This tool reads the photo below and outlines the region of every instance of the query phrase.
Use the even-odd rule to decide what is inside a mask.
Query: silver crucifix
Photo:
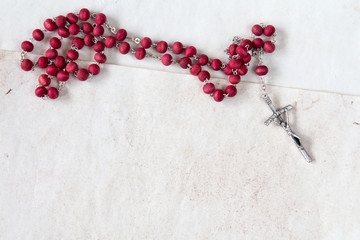
[[[311,158],[302,145],[300,141],[300,137],[295,134],[291,129],[289,123],[288,111],[294,108],[290,105],[287,106],[278,110],[275,107],[272,102],[270,98],[267,94],[266,94],[262,96],[262,97],[268,105],[273,112],[273,115],[267,119],[264,123],[267,127],[271,122],[275,122],[284,129],[287,133],[293,140],[299,150],[302,154],[306,161],[310,163],[312,160]],[[282,114],[284,114],[284,112],[286,116],[286,120],[283,119]]]

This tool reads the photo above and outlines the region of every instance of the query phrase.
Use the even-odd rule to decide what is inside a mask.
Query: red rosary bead
[[[78,70],[77,75],[78,80],[83,81],[87,80],[88,76],[89,78],[89,74],[88,70],[87,70],[83,68],[82,68]]]
[[[228,94],[228,97],[233,97],[237,94],[237,90],[235,86],[231,85],[227,86],[225,89],[225,93]]]
[[[84,38],[84,44],[87,46],[93,46],[94,44],[94,36],[88,34],[88,36],[87,34]]]
[[[47,91],[47,93],[50,99],[54,99],[58,98],[59,94],[58,88],[57,90],[55,87],[50,87]]]
[[[236,53],[238,54],[240,58],[243,58],[247,56],[248,52],[248,51],[245,47],[241,46],[238,46],[236,49]]]
[[[67,58],[69,58],[71,60],[77,60],[79,56],[79,53],[76,51],[72,49],[71,49],[67,51]]]
[[[38,97],[43,97],[45,94],[46,96],[47,90],[44,86],[40,86],[36,88],[35,91],[35,95]]]
[[[146,54],[146,50],[144,48],[140,47],[136,50],[135,55],[135,57],[139,60],[141,60],[145,58]]]
[[[87,21],[90,17],[90,11],[88,9],[84,8],[82,8],[79,12],[79,19],[83,21]]]
[[[129,52],[130,48],[130,47],[129,43],[125,42],[122,42],[119,47],[119,52],[122,54],[127,54]]]
[[[260,25],[257,24],[252,27],[252,31],[254,35],[259,36],[263,34],[264,30]]]
[[[215,85],[212,83],[206,83],[203,87],[203,92],[207,94],[210,94],[214,92],[215,90]]]
[[[209,81],[210,77],[210,73],[208,71],[205,70],[201,71],[198,75],[198,79],[202,82],[204,82],[207,78]]]
[[[152,44],[152,40],[148,37],[144,37],[141,41],[140,43],[143,48],[145,49],[150,48]]]
[[[78,66],[77,63],[73,62],[69,62],[66,66],[66,68],[65,68],[67,72],[72,74],[73,73],[77,71],[78,70]]]
[[[211,66],[213,70],[217,71],[221,69],[222,63],[219,59],[213,59],[211,63]]]
[[[43,24],[45,29],[48,31],[53,31],[57,29],[57,25],[55,24],[56,23],[51,20],[53,19],[47,19],[43,22],[45,23]]]
[[[249,50],[253,49],[252,48],[252,41],[248,39],[245,39],[241,41],[240,46],[247,48]]]
[[[58,37],[54,37],[50,39],[50,46],[55,49],[59,49],[61,46],[62,45],[60,39],[56,38]]]
[[[70,23],[74,24],[78,22],[78,17],[73,13],[68,13],[66,16],[67,21]]]
[[[275,32],[275,27],[271,25],[267,25],[269,26],[265,27],[264,31],[264,35],[269,37],[273,35]]]
[[[74,23],[70,25],[68,30],[71,35],[76,35],[80,32],[80,28],[78,24]]]
[[[228,64],[223,70],[224,74],[227,75],[231,75],[232,74],[232,70],[230,66]]]
[[[263,46],[264,51],[270,53],[274,52],[275,48],[275,45],[270,41],[266,41]]]
[[[93,31],[93,26],[88,22],[84,22],[81,27],[84,33],[87,34],[91,34]]]
[[[161,62],[166,66],[168,66],[172,64],[172,56],[169,54],[164,54],[161,59]]]
[[[67,81],[69,78],[70,77],[68,72],[66,71],[59,71],[57,74],[57,79],[60,81]]]
[[[90,66],[89,64],[88,71],[94,75],[96,75],[100,73],[100,67],[96,64],[91,64]]]
[[[172,47],[172,49],[175,55],[176,54],[181,54],[183,51],[183,44],[180,42],[175,42]]]
[[[187,57],[184,57],[179,60],[179,64],[181,68],[185,69],[192,65],[192,63],[191,59]]]
[[[159,41],[156,46],[157,51],[160,53],[164,53],[168,50],[168,46],[167,42],[163,41]]]
[[[257,67],[256,67],[255,71],[257,75],[262,76],[267,74],[268,72],[268,68],[266,66],[262,65]]]
[[[127,31],[124,29],[119,29],[116,34],[116,38],[118,41],[122,41],[126,39],[125,38],[127,37]]]
[[[83,39],[82,39],[79,37],[75,37],[72,41],[72,45],[73,45],[78,49],[80,50],[81,49],[84,47],[84,43]]]
[[[235,59],[231,59],[228,64],[228,66],[232,69],[238,69],[241,65],[241,61],[237,59],[233,58]]]
[[[213,96],[214,100],[217,102],[221,102],[224,98],[224,94],[223,90],[219,89],[218,89],[214,91]]]
[[[54,61],[54,65],[58,68],[62,69],[63,68],[66,66],[66,61],[64,57],[62,56],[57,56]]]
[[[102,26],[98,25],[94,27],[93,32],[94,36],[97,36],[98,37],[103,35],[104,33],[104,28]]]
[[[24,51],[29,52],[31,52],[34,48],[33,44],[29,41],[23,41],[21,45],[21,47]]]
[[[43,86],[46,86],[50,85],[51,81],[52,80],[48,77],[49,76],[45,74],[41,74],[38,79],[39,84]]]
[[[208,56],[204,54],[200,55],[198,59],[198,63],[202,66],[204,66],[208,64],[209,60]]]
[[[247,74],[248,70],[246,66],[247,65],[241,65],[239,69],[237,69],[237,73],[242,76]]]
[[[116,38],[112,36],[108,36],[105,40],[105,45],[107,48],[111,48],[115,46],[116,42]]]
[[[99,41],[97,42],[93,45],[93,48],[95,52],[100,52],[104,51],[105,47],[105,44],[103,42]]]
[[[260,38],[255,38],[253,41],[253,46],[256,48],[262,48],[264,43],[264,41]]]
[[[53,65],[50,65],[46,67],[46,73],[51,76],[56,76],[58,72],[58,68]]]
[[[28,59],[24,59],[21,64],[21,68],[25,71],[29,71],[32,70],[33,66],[33,62],[32,61]]]
[[[45,52],[45,56],[49,59],[55,59],[58,55],[58,54],[57,50],[53,49],[49,49]]]
[[[232,74],[234,75],[230,75],[229,78],[229,82],[232,84],[238,84],[240,81],[241,79],[242,78],[238,75]]]
[[[105,55],[105,54],[100,53],[96,53],[94,57],[95,61],[97,61],[99,63],[105,63],[107,59]]]
[[[57,16],[55,20],[55,25],[56,23],[57,27],[62,28],[64,28],[66,24],[66,18],[64,16],[60,15],[58,16]]]
[[[65,38],[69,37],[70,33],[69,33],[68,29],[64,28],[65,27],[61,27],[59,28],[58,29],[58,35],[61,37]]]
[[[232,56],[234,56],[236,53],[236,48],[239,46],[236,44],[231,44],[228,49],[229,54]]]
[[[101,25],[105,23],[107,18],[106,19],[106,15],[102,13],[98,13],[100,14],[97,14],[95,18],[95,22],[97,25]]]
[[[42,56],[38,59],[37,63],[39,67],[40,68],[44,69],[45,68],[48,66],[48,58],[43,56]]]
[[[185,51],[185,56],[189,57],[193,57],[197,52],[196,48],[194,46],[190,46],[186,48]]]
[[[252,57],[250,57],[252,56],[248,53],[245,57],[241,59],[242,63],[244,63],[245,64],[250,62]]]
[[[195,76],[197,76],[201,70],[201,66],[198,64],[193,64],[190,70],[190,73]]]
[[[43,31],[39,29],[35,29],[32,34],[33,38],[37,41],[42,41],[44,39],[44,35]]]

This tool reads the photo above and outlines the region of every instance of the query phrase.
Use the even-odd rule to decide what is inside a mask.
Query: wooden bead
[[[98,13],[100,14],[97,14],[95,18],[95,22],[97,25],[101,25],[105,23],[107,18],[106,19],[106,15],[102,13]]]
[[[257,24],[253,26],[252,29],[252,33],[257,36],[259,36],[263,34],[264,30],[260,25]]]
[[[265,27],[264,31],[264,35],[268,37],[272,36],[275,32],[275,27],[271,25],[267,25],[269,26]]]
[[[214,92],[215,90],[215,85],[212,83],[206,83],[203,87],[203,92],[207,94],[210,94]]]
[[[120,44],[119,48],[119,52],[122,54],[127,54],[129,52],[130,48],[130,47],[129,43],[125,42],[124,42]]]
[[[270,53],[274,52],[275,48],[275,45],[270,41],[266,41],[263,46],[264,51],[268,53]]]
[[[141,60],[145,58],[146,54],[146,50],[144,48],[140,47],[136,50],[135,55],[135,57],[139,60]]]
[[[96,75],[100,73],[100,67],[96,64],[90,64],[88,68],[88,71],[94,75]]]
[[[221,102],[224,98],[224,94],[223,90],[219,89],[218,89],[214,91],[213,95],[213,99],[217,102]]]
[[[41,87],[37,87],[35,90],[35,95],[38,97],[42,97],[46,95],[47,91],[47,89],[43,86],[39,86]]]
[[[267,74],[268,73],[268,69],[265,65],[261,65],[261,66],[256,67],[255,71],[257,75],[262,76]]]
[[[59,93],[58,89],[54,87],[50,87],[47,91],[47,93],[50,99],[54,99],[58,98],[59,94]]]
[[[169,54],[164,54],[161,59],[161,62],[166,66],[168,66],[172,64],[172,56]]]
[[[33,38],[37,41],[40,41],[44,39],[44,35],[43,31],[39,29],[35,29],[32,34]]]
[[[83,81],[87,80],[89,76],[89,73],[87,69],[82,68],[78,70],[77,75],[78,80]]]
[[[21,67],[24,71],[28,71],[32,70],[33,66],[34,66],[32,61],[28,59],[24,59],[22,63],[21,62]]]
[[[232,85],[228,85],[225,89],[225,93],[228,94],[228,97],[234,97],[237,93],[237,91],[236,87]]]
[[[84,8],[82,8],[79,12],[79,16],[80,20],[85,21],[87,21],[90,17],[90,11],[88,9]]]
[[[34,49],[34,45],[29,41],[23,41],[21,45],[22,50],[27,51],[25,52],[30,52]]]
[[[198,64],[193,64],[190,70],[190,73],[195,76],[197,76],[201,70],[201,66]]]

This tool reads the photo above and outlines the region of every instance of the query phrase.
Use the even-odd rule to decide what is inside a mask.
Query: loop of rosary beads
[[[35,96],[42,97],[57,98],[61,89],[72,73],[80,82],[100,73],[99,65],[106,62],[107,58],[104,52],[106,48],[116,47],[121,54],[132,53],[139,60],[149,57],[159,60],[166,66],[177,64],[184,69],[188,69],[192,75],[197,76],[200,81],[204,83],[203,92],[212,96],[215,101],[219,102],[228,97],[234,97],[237,93],[236,85],[241,82],[241,77],[247,74],[250,61],[253,55],[274,52],[275,48],[274,42],[275,28],[271,25],[266,26],[259,24],[254,25],[251,30],[256,37],[249,39],[234,37],[233,41],[226,50],[228,57],[228,63],[219,59],[211,59],[205,54],[197,55],[198,51],[195,46],[184,46],[179,40],[171,45],[164,41],[154,42],[149,37],[137,38],[129,37],[125,29],[117,30],[108,23],[105,13],[92,13],[84,7],[78,14],[69,13],[65,16],[61,15],[44,21],[44,29],[34,29],[31,40],[22,42],[21,67],[24,71],[34,70],[35,65],[45,70],[46,74],[41,74],[38,79],[39,84],[35,90]],[[30,60],[25,58],[26,53],[34,51],[33,42],[45,39],[45,33],[57,31],[58,37],[53,37],[49,40],[50,48],[46,50],[45,54],[39,58],[35,64]],[[79,51],[85,47],[92,47],[95,52],[94,58],[96,62],[89,65],[87,69],[79,67],[76,61],[79,57]],[[215,71],[221,71],[228,76],[229,85],[224,89],[216,89],[214,83],[210,82],[211,77],[209,71],[202,69],[206,67]],[[67,50],[65,56],[61,56],[58,51],[62,46],[62,40],[72,36],[71,48]],[[256,75],[263,76],[268,73],[268,68],[260,62],[255,71]],[[50,86],[53,78],[57,79],[58,87]],[[109,29],[112,35],[104,36],[105,29]],[[128,42],[132,42],[137,46],[134,50]],[[149,52],[151,50],[163,55],[158,56]],[[262,35],[269,37],[265,42],[260,36]],[[93,19],[93,24],[88,20]],[[180,58],[176,61],[177,54]]]

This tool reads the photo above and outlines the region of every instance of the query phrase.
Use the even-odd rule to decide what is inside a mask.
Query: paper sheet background
[[[86,82],[70,81],[63,96],[55,101],[42,101],[32,95],[38,71],[29,73],[19,70],[17,52],[1,51],[0,58],[0,190],[0,239],[300,239],[356,239],[360,236],[359,175],[360,97],[276,87],[270,87],[276,106],[292,104],[297,108],[289,114],[294,131],[303,137],[303,142],[316,161],[308,165],[285,132],[277,126],[264,126],[263,121],[272,113],[259,97],[259,84],[240,83],[238,97],[219,104],[209,100],[201,91],[201,83],[191,75],[119,66],[107,64],[100,76]]]

